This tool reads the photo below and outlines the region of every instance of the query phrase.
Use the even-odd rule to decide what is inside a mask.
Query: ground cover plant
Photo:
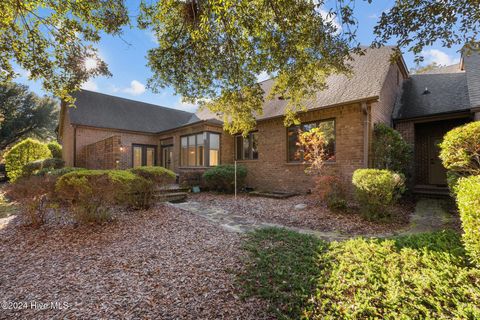
[[[369,239],[357,238],[342,242],[334,242],[328,245],[310,236],[279,229],[264,229],[249,234],[245,248],[249,254],[245,271],[238,276],[239,282],[247,296],[256,296],[267,300],[278,318],[335,319],[475,319],[480,317],[480,270],[469,263],[459,235],[452,231],[445,231],[406,236],[389,239]]]

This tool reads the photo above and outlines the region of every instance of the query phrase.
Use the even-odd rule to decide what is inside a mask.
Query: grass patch
[[[437,232],[406,236],[386,240],[357,238],[343,242],[334,242],[328,245],[312,237],[280,229],[269,229],[252,232],[249,236],[246,247],[249,254],[249,258],[246,270],[240,277],[246,294],[267,299],[278,318],[333,319],[480,319],[480,270],[468,262],[459,235],[452,231]]]
[[[239,279],[246,296],[257,296],[269,301],[270,311],[278,318],[299,318],[308,302],[312,291],[315,287],[316,281],[319,271],[317,256],[327,248],[325,243],[311,236],[301,234],[283,229],[273,228],[256,230],[249,234],[245,247],[249,253],[249,257],[244,273],[240,274]]]

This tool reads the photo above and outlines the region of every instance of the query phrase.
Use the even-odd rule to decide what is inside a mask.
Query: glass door
[[[132,146],[133,158],[133,167],[146,166],[154,166],[156,163],[156,146],[150,145],[141,145],[135,144]]]
[[[169,145],[171,146],[162,146],[162,166],[166,168],[166,169],[173,170],[173,146]]]

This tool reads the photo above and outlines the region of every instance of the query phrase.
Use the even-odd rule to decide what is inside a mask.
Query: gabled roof
[[[76,108],[68,108],[71,123],[77,125],[133,131],[149,133],[155,133],[181,126],[196,119],[200,120],[192,113],[155,105],[99,93],[85,90],[81,90],[73,94],[76,99],[75,104]]]
[[[466,74],[469,94],[470,103],[472,108],[476,108],[480,107],[480,51],[472,52],[468,55],[463,55],[463,66]]]

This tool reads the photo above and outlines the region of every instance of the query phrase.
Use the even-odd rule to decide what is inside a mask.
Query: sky
[[[108,64],[110,72],[114,75],[110,77],[97,77],[83,84],[84,89],[173,108],[191,112],[196,111],[196,106],[188,103],[183,103],[181,97],[174,95],[173,88],[166,88],[156,94],[146,87],[147,80],[153,74],[147,65],[146,52],[157,45],[151,32],[134,28],[125,28],[121,37],[104,36],[96,46],[102,59]],[[365,45],[370,44],[373,39],[373,28],[382,12],[387,10],[393,5],[393,0],[374,0],[371,5],[364,1],[356,1],[355,15],[358,20],[359,28],[357,32],[358,40]],[[424,65],[435,62],[441,65],[447,65],[458,63],[460,56],[459,47],[449,48],[443,48],[439,46],[427,47],[423,53]],[[42,90],[40,82],[29,82],[26,71],[18,71],[22,75],[15,81],[29,85],[30,89],[40,95],[48,94]],[[135,17],[138,13],[138,1],[127,1],[133,25],[135,22]],[[408,68],[415,67],[413,54],[403,51]],[[265,80],[264,76],[259,75],[259,80]],[[326,2],[327,7],[329,2],[334,0],[330,0]]]

